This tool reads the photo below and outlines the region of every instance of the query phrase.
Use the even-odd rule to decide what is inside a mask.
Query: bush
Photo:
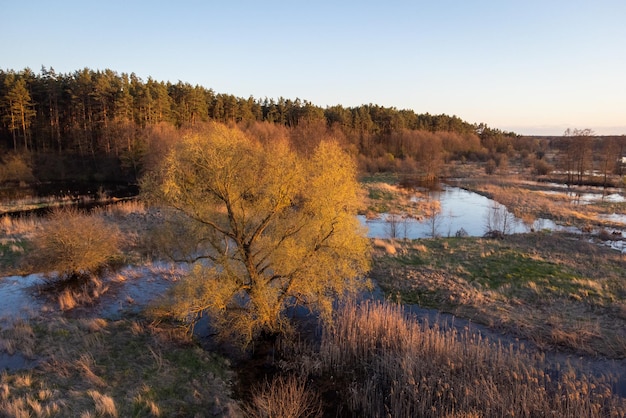
[[[0,159],[0,183],[7,182],[29,182],[35,179],[32,172],[32,168],[30,166],[30,158],[28,154],[9,153]]]
[[[535,161],[534,166],[534,172],[538,175],[546,175],[553,171],[553,167],[549,163],[542,159],[540,159]]]
[[[33,255],[31,259],[31,266],[35,271],[55,272],[59,278],[69,278],[92,273],[96,273],[120,255],[120,248],[122,244],[122,236],[117,226],[107,224],[102,217],[85,213],[77,210],[64,208],[55,210],[44,224],[33,240]]]
[[[497,166],[495,160],[491,159],[486,163],[485,168],[485,172],[487,175],[491,175],[495,174]]]
[[[321,400],[318,393],[307,388],[305,379],[291,375],[287,377],[280,376],[260,387],[258,387],[253,391],[251,399],[245,409],[246,416],[252,418],[281,417],[289,417],[316,418],[322,416],[322,407]]]

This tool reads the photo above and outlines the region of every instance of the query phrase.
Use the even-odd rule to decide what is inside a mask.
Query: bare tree
[[[505,206],[494,201],[486,216],[486,235],[493,236],[503,236],[509,234],[513,225],[514,219],[514,215],[509,212]]]

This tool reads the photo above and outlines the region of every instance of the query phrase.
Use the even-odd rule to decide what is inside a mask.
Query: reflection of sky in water
[[[9,318],[6,317],[17,318],[28,318],[35,315],[43,305],[42,301],[37,302],[32,296],[37,293],[37,285],[44,283],[41,275],[35,274],[25,276],[11,276],[0,279],[0,324]]]
[[[157,263],[147,266],[130,266],[123,269],[117,274],[105,277],[109,290],[101,295],[96,304],[87,308],[79,307],[65,314],[72,315],[96,315],[109,319],[119,319],[126,313],[139,311],[166,291],[185,271],[181,266],[174,266],[164,263]],[[59,309],[55,306],[45,306],[51,302],[46,301],[44,297],[38,295],[39,291],[38,286],[46,283],[42,274],[32,274],[28,276],[12,276],[0,278],[0,328],[18,318],[28,318],[36,316],[42,312]],[[126,278],[119,282],[116,277]]]
[[[426,219],[419,221],[408,219],[400,221],[396,230],[396,237],[409,239],[432,237],[433,225],[437,236],[454,236],[462,227],[471,236],[482,236],[488,231],[489,215],[496,207],[502,216],[506,212],[510,222],[507,227],[508,233],[521,233],[530,231],[530,226],[524,224],[520,219],[516,218],[501,205],[492,200],[478,194],[454,187],[446,187],[443,191],[430,193],[430,198],[439,201],[441,206],[440,215],[434,219]],[[369,228],[368,237],[388,238],[391,234],[391,229],[384,216],[379,219],[366,221],[364,216],[358,218]],[[558,227],[554,222],[544,219],[539,219],[531,226],[537,229],[557,229]]]
[[[614,214],[606,215],[598,215],[598,218],[609,221],[613,222],[626,224],[626,214],[620,214],[612,213]]]
[[[626,202],[626,197],[618,193],[614,193],[606,195],[604,195],[601,193],[584,193],[572,191],[568,192],[558,191],[543,191],[542,193],[556,196],[561,195],[570,198],[572,203],[577,204],[587,204],[600,202],[613,203],[621,203]]]

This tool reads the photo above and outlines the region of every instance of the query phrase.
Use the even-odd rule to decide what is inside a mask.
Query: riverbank
[[[447,238],[411,241],[375,240],[373,274],[388,297],[403,302],[438,309],[532,341],[541,348],[548,350],[558,349],[581,355],[626,358],[626,281],[626,260],[623,254],[587,241],[579,236],[565,233],[540,232],[507,236],[502,239],[466,238]]]
[[[531,224],[537,219],[542,218],[549,219],[563,226],[574,226],[584,231],[599,230],[603,229],[620,231],[626,229],[626,199],[623,188],[596,188],[588,186],[575,186],[569,187],[563,184],[540,182],[525,180],[515,176],[501,176],[497,178],[476,177],[460,179],[452,183],[467,190],[480,194],[496,201],[505,206],[516,216]]]
[[[304,334],[290,336],[284,341],[295,346],[272,345],[268,351],[254,350],[247,354],[264,356],[259,362],[235,363],[212,340],[209,331],[199,329],[196,338],[189,338],[173,323],[154,324],[145,309],[185,273],[155,256],[154,230],[169,215],[157,209],[130,202],[91,212],[117,225],[128,238],[125,250],[127,266],[99,278],[86,299],[77,294],[73,305],[46,286],[44,274],[0,279],[0,299],[7,302],[0,327],[0,361],[7,370],[0,379],[0,407],[43,416],[64,415],[58,411],[123,416],[167,416],[183,410],[187,415],[203,410],[207,416],[242,416],[237,408],[256,396],[256,389],[277,374],[306,372],[306,390],[317,391],[335,417],[372,407],[364,401],[376,398],[358,383],[381,383],[366,372],[378,367],[391,375],[381,390],[397,387],[385,385],[395,382],[411,388],[415,400],[441,391],[443,397],[432,397],[432,406],[458,412],[461,405],[469,416],[481,416],[479,411],[495,410],[504,404],[480,396],[481,392],[505,399],[508,393],[540,393],[542,398],[520,398],[510,411],[521,411],[527,406],[543,412],[560,409],[559,398],[571,396],[585,416],[618,416],[624,408],[621,380],[602,375],[613,364],[622,365],[626,316],[623,255],[588,242],[588,237],[548,232],[507,236],[502,239],[460,237],[412,240],[372,240],[374,263],[372,275],[389,298],[401,304],[376,306],[345,326],[379,318],[384,325],[368,341],[354,340],[358,352],[367,353],[391,340],[399,343],[373,357],[355,357],[350,371],[332,369],[337,362],[320,348],[340,347],[328,339],[325,347],[319,336],[332,331],[306,328],[311,340]],[[28,238],[45,226],[45,219],[8,219],[1,224],[4,255],[17,258],[28,252]],[[450,327],[448,323],[431,322],[437,311],[454,313],[459,321],[485,324],[479,329]],[[506,342],[527,340],[537,349],[529,356],[520,344],[509,349]],[[597,368],[568,369],[569,356]],[[426,379],[423,387],[406,386],[412,376]],[[404,306],[417,315],[408,321],[402,318]],[[260,367],[256,374],[242,369],[252,364]],[[412,406],[426,409],[425,402],[410,401]],[[397,336],[410,336],[412,344],[397,340]],[[502,381],[502,372],[519,370]],[[9,322],[7,316],[20,312],[19,318]],[[383,333],[393,323],[395,335]],[[466,395],[458,395],[458,387],[465,387]],[[345,357],[350,351],[345,350],[334,354]],[[156,389],[146,391],[145,381]],[[66,397],[70,383],[74,394]],[[434,346],[417,345],[430,340]],[[350,397],[358,388],[359,398]],[[366,328],[356,333],[364,336]]]

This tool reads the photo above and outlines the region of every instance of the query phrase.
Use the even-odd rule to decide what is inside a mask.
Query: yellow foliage
[[[319,309],[328,317],[335,297],[359,290],[363,284],[362,276],[369,268],[369,244],[356,217],[359,189],[354,161],[335,143],[322,141],[309,159],[299,155],[283,140],[267,141],[263,145],[238,130],[214,123],[204,132],[187,137],[167,156],[159,174],[151,177],[160,181],[146,182],[149,195],[178,210],[202,228],[188,228],[184,238],[192,240],[196,258],[210,259],[209,266],[200,267],[181,284],[169,310],[180,317],[208,309],[214,313],[223,329],[238,332],[248,342],[261,331],[281,332],[289,327],[283,315],[285,308],[294,303],[303,303]]]

